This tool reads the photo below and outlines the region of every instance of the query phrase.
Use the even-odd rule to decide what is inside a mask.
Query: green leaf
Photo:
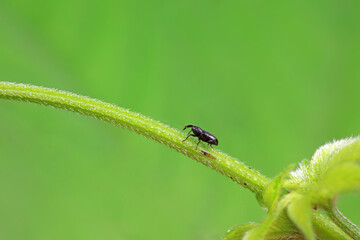
[[[244,240],[261,240],[265,239],[266,236],[269,231],[270,231],[272,223],[275,221],[276,217],[277,214],[271,213],[269,213],[265,219],[262,223],[262,224],[258,226],[247,232],[244,238]]]
[[[227,234],[224,236],[223,240],[242,240],[245,234],[251,229],[252,229],[258,225],[259,224],[253,223],[249,223],[245,225],[242,225],[236,226],[228,230]]]
[[[283,184],[283,182],[285,178],[288,174],[294,167],[294,164],[292,164],[289,166],[274,178],[270,183],[265,189],[263,195],[263,201],[265,204],[269,209],[269,211],[273,211],[276,207],[278,204]]]
[[[286,230],[284,229],[280,230],[275,228],[277,227],[275,225],[278,218],[281,214],[286,206],[287,206],[287,202],[283,201],[278,201],[280,200],[281,192],[284,180],[290,171],[294,168],[294,164],[292,164],[275,177],[265,189],[263,196],[263,201],[268,208],[268,213],[264,221],[260,225],[256,227],[251,230],[245,235],[244,240],[257,240],[266,239],[274,234],[274,228],[277,235],[281,234]]]
[[[294,186],[300,188],[306,188],[312,197],[311,201],[315,204],[322,205],[339,194],[345,192],[359,190],[360,182],[360,172],[358,163],[360,160],[360,137],[350,138],[329,143],[319,148],[315,153],[310,163],[304,162],[301,163],[298,169],[290,173],[291,181],[286,183],[287,186]]]
[[[266,234],[268,230],[270,230],[271,223],[273,222],[274,218],[273,214],[268,214],[266,218],[262,223],[262,224],[258,226],[247,232],[244,238],[244,240],[261,240],[265,239]]]
[[[337,195],[344,192],[355,191],[360,191],[360,166],[352,162],[349,163],[339,164],[339,166],[334,167],[328,170],[318,185],[318,189],[313,192],[313,195],[316,194],[316,197],[325,201],[328,199],[333,198]]]
[[[334,155],[332,162],[332,164],[338,164],[348,162],[348,163],[351,162],[356,163],[360,162],[360,137],[358,137],[353,139],[352,140],[352,141],[341,149],[338,153]]]
[[[262,224],[254,228],[247,232],[243,239],[246,240],[255,240],[290,239],[298,239],[303,236],[300,232],[289,219],[284,210],[285,205],[280,204],[274,212],[268,213],[267,217],[262,223]]]
[[[350,138],[344,139],[330,143],[326,144],[318,149],[313,156],[310,163],[304,162],[301,163],[298,169],[290,173],[290,177],[293,184],[298,183],[306,187],[311,187],[318,183],[322,178],[327,170],[341,163],[350,162],[356,162],[360,161],[360,137]]]
[[[299,193],[294,192],[290,194],[292,195],[292,200],[289,204],[287,208],[288,215],[289,217],[297,227],[298,227],[308,240],[314,240],[315,238],[314,232],[312,227],[311,216],[311,205],[310,198],[308,195],[304,195]]]
[[[349,221],[342,220],[331,215],[332,210],[335,206],[335,202],[336,196],[344,192],[355,191],[360,191],[360,137],[343,139],[326,144],[317,150],[309,163],[305,162],[301,163],[298,169],[290,173],[290,180],[283,184],[293,190],[300,189],[306,190],[307,194],[306,200],[310,202],[306,204],[315,204],[321,206],[327,212],[337,225],[343,229],[351,236],[359,236],[358,228],[352,226],[355,225]],[[310,232],[309,224],[305,224],[307,220],[297,219],[295,212],[296,207],[294,207],[295,202],[289,205],[288,212],[290,217],[306,235],[306,231]],[[296,205],[306,205],[305,202]],[[318,223],[315,228],[320,228]]]

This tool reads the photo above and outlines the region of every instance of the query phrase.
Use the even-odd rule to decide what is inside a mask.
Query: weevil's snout
[[[215,139],[213,144],[216,145],[218,145],[218,141],[219,140]]]
[[[193,127],[193,125],[187,125],[185,126],[184,126],[183,130],[187,129],[185,128]]]

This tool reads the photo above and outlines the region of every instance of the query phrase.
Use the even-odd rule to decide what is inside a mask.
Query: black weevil
[[[190,136],[198,137],[199,141],[197,144],[196,148],[196,150],[201,140],[209,144],[213,150],[212,144],[213,145],[218,145],[218,141],[216,137],[210,133],[206,131],[205,131],[199,127],[192,125],[187,125],[182,129],[184,130],[187,128],[191,128],[190,132],[189,132],[187,137],[183,140],[183,142],[187,140]],[[190,133],[193,132],[193,134]]]

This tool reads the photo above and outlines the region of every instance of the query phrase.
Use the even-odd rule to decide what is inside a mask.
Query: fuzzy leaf
[[[289,204],[287,208],[288,215],[289,217],[297,227],[298,227],[308,240],[314,240],[315,238],[314,232],[312,227],[311,216],[311,206],[310,197],[307,195],[303,195],[295,192],[290,194],[293,195],[292,201]]]
[[[342,148],[338,153],[334,155],[332,162],[332,164],[338,164],[347,162],[347,163],[351,162],[356,163],[360,162],[360,138],[358,137],[357,137],[350,143]]]
[[[320,198],[324,200],[332,198],[339,194],[344,192],[355,191],[360,191],[360,165],[353,163],[346,163],[344,164],[339,164],[339,166],[334,167],[328,170],[321,181],[318,186],[318,191],[314,191],[318,198]]]
[[[278,204],[283,184],[283,182],[285,178],[288,174],[294,167],[294,164],[292,164],[274,178],[266,188],[263,194],[263,200],[265,204],[269,209],[269,211],[273,211],[276,207]]]
[[[259,224],[253,223],[249,223],[245,225],[242,225],[236,226],[228,230],[227,234],[224,236],[223,240],[242,240],[244,236],[246,233],[247,232],[257,226]]]
[[[293,182],[300,182],[307,184],[308,186],[312,186],[320,181],[326,171],[330,168],[338,164],[348,162],[355,162],[360,160],[360,137],[344,139],[330,143],[324,145],[317,150],[311,159],[310,163],[306,162],[302,162],[297,170],[290,173],[290,176]]]
[[[265,239],[272,238],[274,234],[278,235],[283,233],[285,229],[280,230],[276,228],[276,224],[279,217],[283,212],[284,208],[286,207],[289,202],[285,200],[279,201],[283,184],[285,178],[288,174],[295,166],[292,164],[274,178],[266,188],[263,197],[263,201],[268,208],[268,214],[263,222],[258,226],[247,232],[243,240],[260,240]],[[285,198],[286,199],[288,198],[288,194]]]
[[[266,218],[262,223],[262,224],[254,228],[247,232],[243,239],[246,240],[261,240],[265,239],[266,235],[270,230],[272,224],[275,220],[276,217],[274,213],[269,213]]]
[[[341,193],[351,191],[355,191],[360,189],[360,168],[358,164],[360,160],[360,137],[341,140],[326,144],[317,150],[309,163],[305,162],[301,163],[298,169],[290,173],[290,177],[291,179],[289,185],[296,186],[307,189],[311,198],[312,203],[324,206],[326,202]]]
[[[266,218],[262,223],[262,224],[252,229],[246,233],[243,239],[246,240],[264,240],[267,232],[270,228],[271,223],[273,222],[274,218],[273,214],[268,214]]]
[[[266,218],[262,223],[262,224],[254,228],[247,232],[243,239],[244,240],[258,240],[292,239],[297,239],[303,235],[299,231],[290,220],[286,214],[284,210],[286,204],[279,203],[279,205],[274,212],[269,212]]]

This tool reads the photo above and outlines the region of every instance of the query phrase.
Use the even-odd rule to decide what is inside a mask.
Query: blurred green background
[[[0,80],[51,87],[97,98],[143,114],[179,129],[188,124],[198,125],[219,137],[219,148],[270,177],[275,175],[289,164],[311,157],[316,148],[331,140],[359,135],[360,65],[360,1],[222,1],[218,0],[198,1],[94,1],[76,0],[48,1],[0,0]],[[35,105],[0,100],[0,239],[180,239],[219,239],[232,226],[262,219],[265,213],[257,203],[252,193],[214,171],[164,146],[121,128],[71,113]],[[340,208],[355,223],[360,224],[359,195],[347,194],[338,199]]]

